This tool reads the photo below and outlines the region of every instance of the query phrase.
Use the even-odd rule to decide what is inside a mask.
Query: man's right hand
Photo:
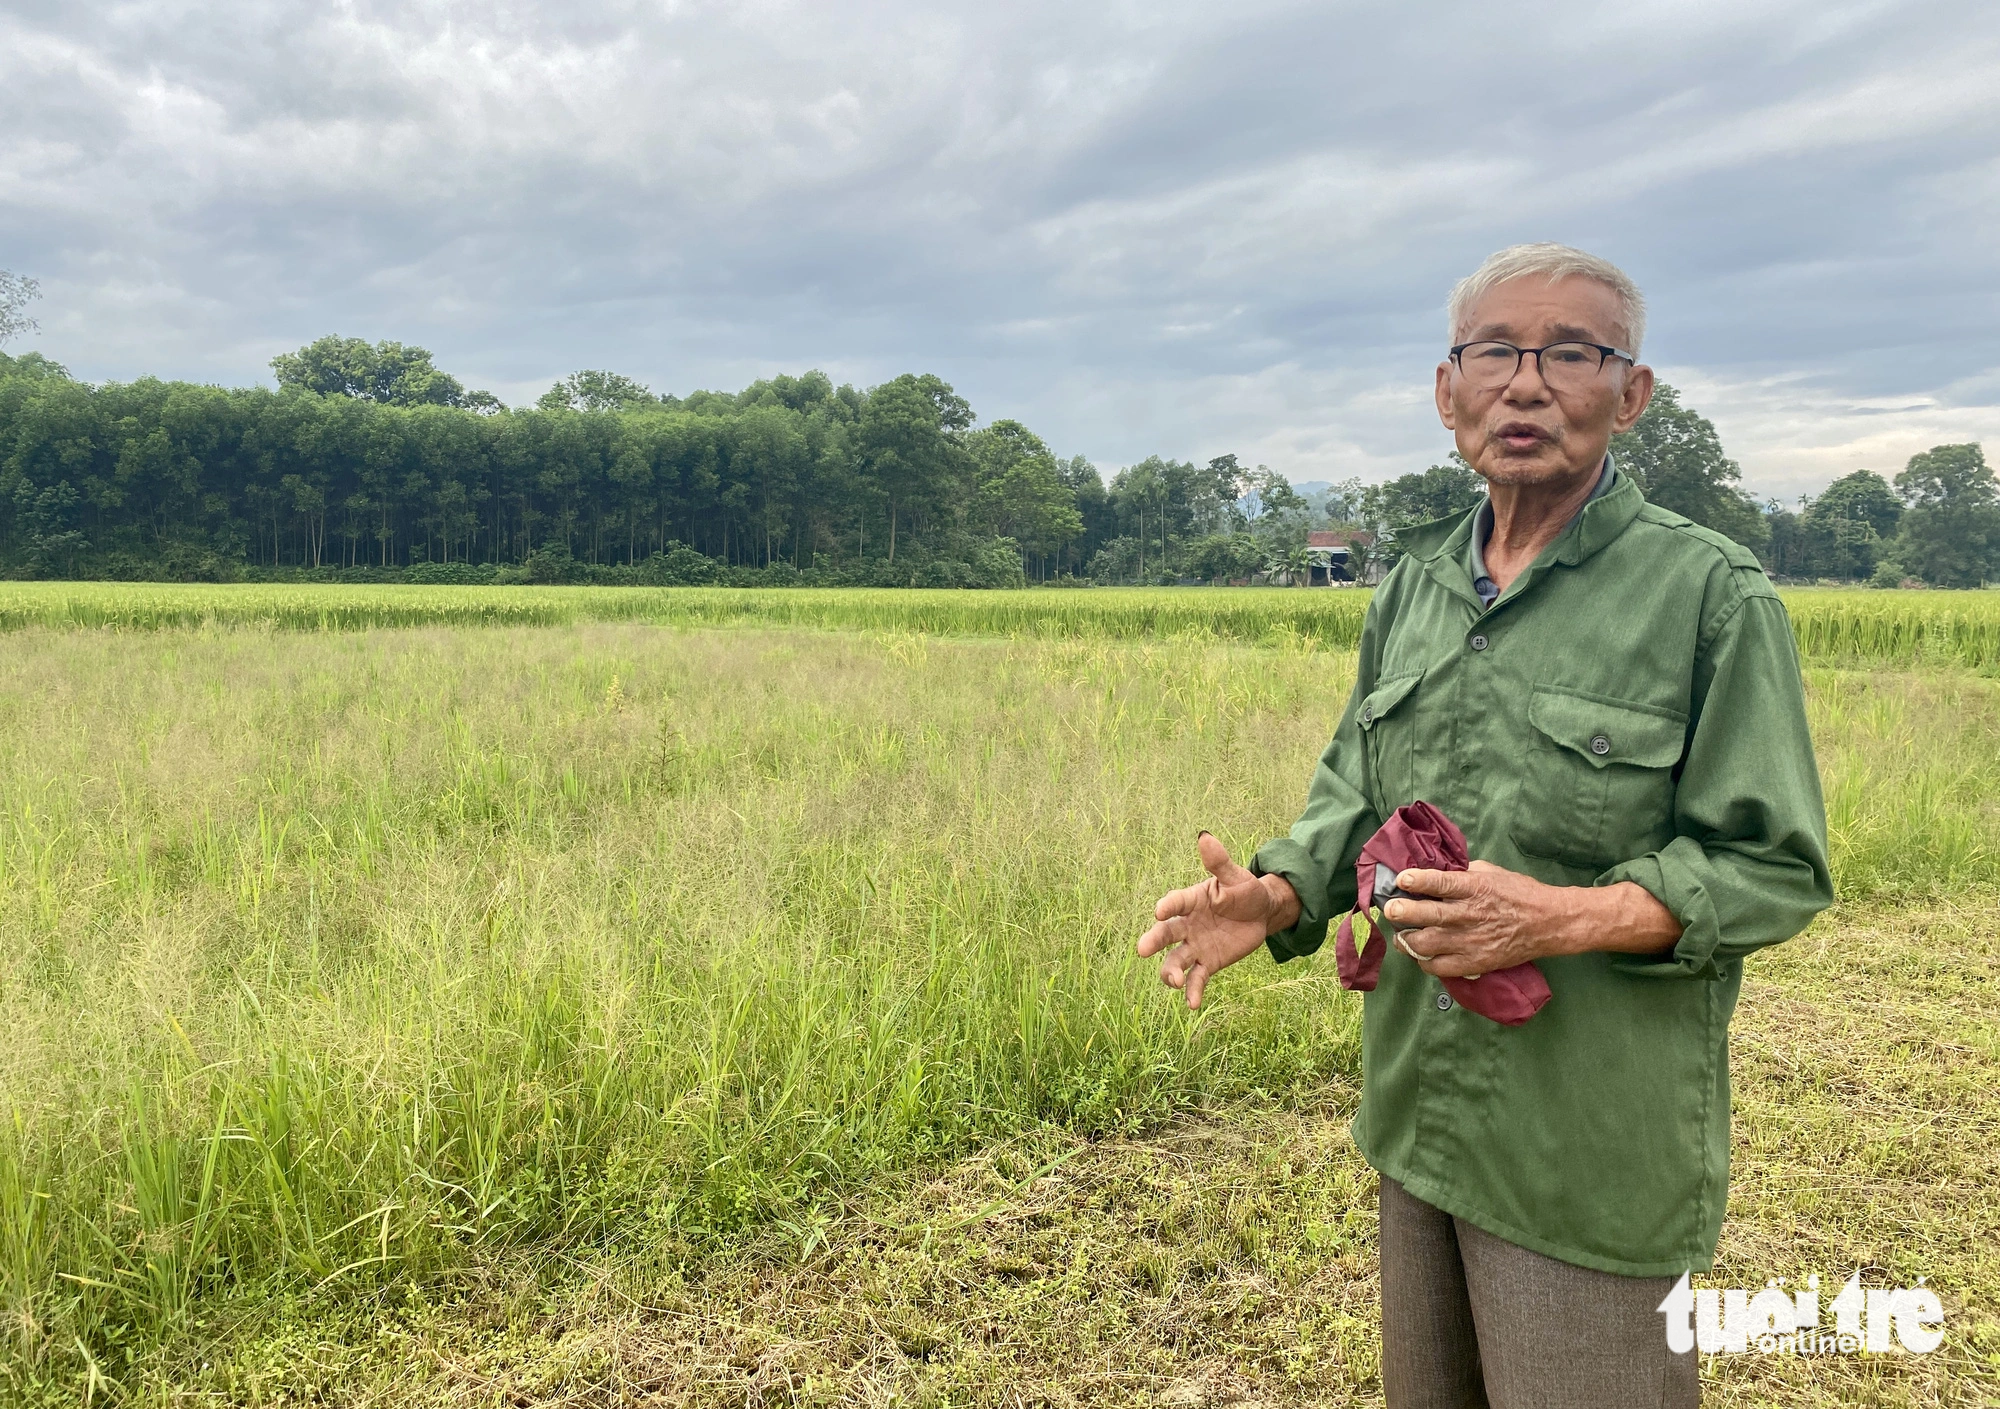
[[[1163,895],[1155,909],[1156,923],[1140,939],[1136,949],[1141,958],[1166,953],[1160,976],[1166,985],[1184,991],[1189,1009],[1198,1008],[1209,977],[1258,949],[1269,934],[1288,928],[1298,920],[1301,907],[1293,887],[1281,876],[1258,877],[1231,859],[1225,847],[1206,830],[1199,835],[1199,852],[1210,879]]]

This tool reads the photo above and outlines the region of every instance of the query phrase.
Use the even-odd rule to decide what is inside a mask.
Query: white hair
[[[1473,302],[1502,282],[1526,276],[1543,276],[1551,285],[1564,277],[1581,276],[1608,286],[1618,297],[1629,352],[1639,354],[1646,322],[1644,297],[1632,279],[1611,262],[1569,246],[1547,242],[1515,245],[1491,254],[1473,273],[1455,284],[1447,301],[1449,339],[1458,342]]]

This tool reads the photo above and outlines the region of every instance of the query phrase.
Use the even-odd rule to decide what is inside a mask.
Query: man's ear
[[[1451,394],[1450,381],[1452,366],[1447,359],[1438,365],[1435,376],[1435,401],[1442,425],[1447,429],[1456,430]]]
[[[1614,424],[1614,434],[1623,433],[1631,429],[1642,415],[1650,401],[1655,383],[1653,370],[1649,366],[1638,364],[1633,366],[1626,379]]]

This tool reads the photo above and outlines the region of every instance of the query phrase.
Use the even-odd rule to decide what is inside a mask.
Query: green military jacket
[[[1363,1011],[1364,1090],[1352,1135],[1369,1163],[1420,1198],[1507,1240],[1568,1262],[1624,1275],[1662,1275],[1711,1266],[1726,1200],[1730,1108],[1726,1040],[1746,954],[1794,935],[1831,901],[1823,807],[1789,619],[1752,554],[1728,540],[1654,506],[1622,475],[1491,606],[1483,609],[1467,568],[1474,513],[1397,534],[1406,555],[1375,594],[1363,629],[1355,687],[1292,831],[1259,850],[1252,869],[1286,876],[1303,903],[1297,926],[1269,938],[1279,961],[1313,951],[1356,896],[1353,865],[1364,842],[1397,807],[1422,798],[1463,828],[1473,857],[1565,887],[1634,881],[1659,899],[1685,927],[1672,952],[1641,957],[1600,952],[1539,960],[1554,997],[1528,1024],[1507,1028],[1452,1004],[1440,983],[1392,945]]]

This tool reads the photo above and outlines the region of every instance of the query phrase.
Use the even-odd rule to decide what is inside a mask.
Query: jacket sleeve
[[[1369,799],[1364,741],[1358,725],[1360,702],[1373,690],[1379,655],[1378,610],[1387,594],[1379,589],[1369,608],[1359,648],[1356,681],[1334,735],[1315,768],[1304,811],[1286,836],[1267,841],[1252,858],[1249,869],[1257,875],[1280,874],[1290,883],[1301,901],[1301,916],[1292,928],[1268,936],[1267,947],[1277,962],[1315,952],[1323,943],[1330,921],[1351,908],[1357,895],[1353,867],[1363,845],[1380,825]]]
[[[1660,850],[1621,864],[1596,879],[1598,886],[1632,880],[1654,896],[1680,920],[1684,932],[1670,955],[1612,955],[1629,974],[1667,978],[1717,978],[1728,963],[1795,935],[1833,901],[1823,800],[1806,714],[1799,660],[1785,608],[1758,573],[1740,567],[1725,571],[1734,604],[1725,604],[1695,671],[1694,724],[1675,799],[1675,838]]]

